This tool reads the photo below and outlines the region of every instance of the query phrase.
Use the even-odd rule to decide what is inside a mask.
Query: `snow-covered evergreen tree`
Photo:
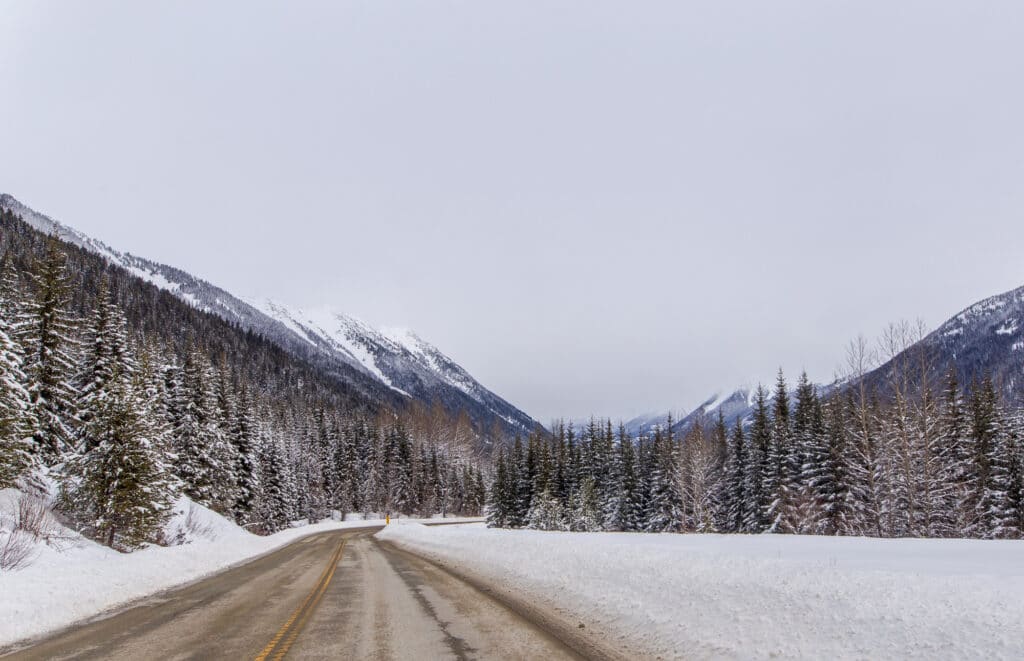
[[[177,474],[183,482],[185,494],[198,503],[224,513],[230,512],[235,488],[233,452],[228,449],[229,443],[224,435],[216,401],[214,373],[207,361],[194,346],[187,354],[182,372],[179,391],[175,394],[177,425],[173,432],[177,462]]]
[[[236,521],[241,524],[250,523],[257,508],[260,489],[260,467],[257,426],[253,416],[252,404],[248,388],[243,384],[235,412],[234,423],[231,429],[230,441],[234,447],[235,466],[233,472],[236,486],[233,513]]]
[[[499,451],[495,464],[495,476],[492,482],[488,497],[488,503],[486,511],[487,523],[488,527],[511,527],[512,523],[510,509],[510,505],[515,499],[511,494],[512,490],[511,477],[508,470],[508,461],[503,449]]]
[[[102,280],[93,313],[87,321],[78,389],[77,414],[81,432],[77,450],[87,454],[100,442],[98,438],[89,435],[96,428],[89,423],[106,407],[106,400],[117,390],[111,387],[116,378],[128,378],[135,372],[135,361],[128,345],[127,324],[122,311],[112,297],[107,280]]]
[[[22,369],[22,351],[12,338],[11,327],[6,316],[8,304],[0,298],[0,304],[5,314],[0,316],[0,489],[11,487],[24,476],[35,460],[31,433],[36,426],[33,421],[28,391],[25,387],[26,377]]]
[[[16,321],[18,339],[24,351],[24,370],[27,376],[27,386],[36,427],[33,433],[35,450],[46,463],[55,463],[66,453],[73,450],[76,424],[75,403],[77,394],[72,382],[76,369],[76,326],[69,310],[70,286],[66,269],[66,258],[56,238],[50,238],[44,258],[36,260],[31,276],[35,295],[27,297],[20,316]]]
[[[793,532],[786,527],[784,514],[789,506],[792,495],[792,486],[794,457],[790,416],[788,387],[783,374],[780,369],[774,393],[771,432],[771,441],[765,463],[765,469],[763,477],[763,490],[768,502],[767,509],[764,514],[768,532]]]
[[[657,429],[651,447],[650,481],[649,490],[651,500],[644,529],[651,532],[678,532],[683,528],[684,522],[683,499],[680,487],[678,467],[678,450],[671,426],[672,421],[670,416],[665,430]]]
[[[772,493],[765,489],[768,467],[768,463],[771,450],[771,424],[767,400],[767,391],[759,384],[755,392],[753,418],[750,431],[749,455],[745,480],[745,489],[749,499],[748,517],[744,527],[746,532],[758,533],[766,531],[770,526],[769,514]]]
[[[745,530],[750,516],[750,511],[753,500],[747,491],[748,459],[747,445],[742,420],[738,418],[729,437],[720,498],[722,529],[726,532],[738,533]]]
[[[572,510],[570,514],[570,529],[575,531],[588,532],[601,530],[601,517],[599,500],[596,486],[593,477],[586,477],[581,480],[577,491],[572,500]]]
[[[564,512],[561,503],[546,489],[534,498],[528,517],[529,521],[527,527],[531,529],[554,531],[567,529]]]
[[[134,361],[124,352],[105,363],[104,379],[90,382],[87,420],[83,426],[84,443],[80,452],[69,459],[67,470],[70,479],[65,484],[65,501],[90,535],[112,548],[128,551],[157,540],[174,502],[177,483],[173,475],[158,421],[153,420],[155,393],[147,392],[143,380],[136,377]],[[119,334],[120,313],[115,305],[96,316],[109,316],[102,326],[94,320],[93,331],[113,336]]]

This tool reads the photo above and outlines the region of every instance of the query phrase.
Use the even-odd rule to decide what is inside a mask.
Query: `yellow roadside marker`
[[[277,651],[272,661],[278,661],[283,658],[299,634],[306,621],[315,609],[327,588],[340,561],[346,541],[343,539],[338,548],[333,554],[328,564],[321,574],[313,588],[304,601],[296,609],[278,632],[256,657],[254,661],[266,661],[302,613],[302,618],[291,632],[284,646]]]

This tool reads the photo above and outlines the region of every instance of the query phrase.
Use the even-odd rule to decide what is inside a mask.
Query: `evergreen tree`
[[[640,529],[642,518],[642,505],[639,492],[640,489],[635,447],[632,439],[628,437],[624,426],[620,425],[617,444],[619,473],[619,488],[618,511],[612,529],[623,531],[635,531]]]
[[[770,526],[769,514],[772,493],[765,488],[768,471],[768,464],[772,445],[771,424],[767,401],[767,391],[759,384],[755,392],[754,412],[750,435],[750,447],[745,488],[750,503],[745,531],[755,533],[765,532]]]
[[[77,346],[75,340],[75,325],[69,312],[70,286],[66,270],[66,259],[57,239],[51,237],[44,258],[36,260],[31,276],[36,295],[28,299],[17,325],[20,343],[24,350],[24,367],[27,377],[28,390],[36,428],[33,433],[35,450],[45,462],[52,464],[74,448],[75,408],[76,391],[71,382],[77,365],[73,354]]]
[[[977,512],[973,499],[975,491],[974,456],[963,399],[955,369],[948,373],[941,406],[939,425],[939,454],[943,472],[942,480],[947,487],[943,506],[947,519],[947,530],[942,534],[950,536],[960,535],[973,527]]]
[[[751,514],[753,500],[747,492],[748,460],[748,456],[742,420],[737,418],[729,440],[722,484],[721,506],[723,511],[722,526],[723,531],[734,533],[746,531]]]
[[[22,369],[22,356],[20,348],[11,337],[11,328],[6,317],[0,315],[0,489],[12,487],[33,465],[35,458],[31,433],[35,427],[31,415],[29,395],[25,387],[26,377]]]
[[[763,489],[768,499],[768,506],[764,515],[768,532],[793,532],[788,527],[784,515],[792,497],[793,462],[792,431],[790,424],[788,388],[783,374],[780,368],[774,394],[771,433],[771,442],[765,464],[763,483]]]
[[[216,401],[213,372],[204,357],[193,347],[187,354],[175,407],[177,411],[177,425],[173,432],[177,460],[176,471],[184,485],[184,493],[197,503],[223,513],[230,513],[235,486],[232,470],[234,465],[232,453],[226,450],[228,443],[223,434]]]
[[[510,526],[512,517],[509,509],[510,503],[513,499],[510,495],[512,488],[510,476],[508,470],[508,462],[504,450],[500,450],[495,463],[495,476],[491,486],[488,505],[486,514],[488,527],[497,527],[502,528]]]
[[[664,432],[660,429],[656,430],[651,449],[650,493],[651,499],[645,529],[650,532],[677,532],[682,529],[684,521],[683,501],[677,464],[678,460],[676,443],[671,428],[671,415],[668,420],[668,426]]]
[[[104,279],[101,283],[93,313],[88,322],[82,367],[80,371],[77,406],[78,420],[82,430],[79,451],[87,454],[99,443],[99,439],[89,435],[90,423],[106,406],[105,399],[113,394],[112,382],[117,378],[126,377],[134,372],[135,362],[128,345],[127,322],[120,308],[114,300],[109,288],[108,280]]]
[[[825,452],[822,460],[823,464],[815,490],[823,508],[821,526],[817,532],[830,535],[849,534],[853,531],[851,494],[847,459],[850,452],[848,437],[848,424],[846,400],[841,397],[833,397],[824,403],[825,412],[826,436]]]
[[[806,534],[816,533],[822,524],[824,505],[820,499],[819,488],[824,476],[826,448],[825,433],[821,405],[814,388],[805,371],[801,376],[797,387],[795,408],[793,414],[792,444],[787,462],[787,470],[792,477],[789,489],[789,496],[782,514],[783,523],[781,527],[784,531]]]
[[[295,510],[293,506],[293,494],[295,487],[292,474],[283,448],[279,441],[275,438],[261,434],[259,445],[260,454],[260,478],[261,490],[258,508],[258,517],[261,529],[268,534],[284,529],[295,516]]]
[[[861,391],[849,405],[853,413],[851,417],[850,438],[851,451],[848,458],[849,473],[851,481],[851,501],[853,506],[851,534],[881,537],[886,535],[886,522],[889,510],[887,465],[878,427],[879,405],[876,397]],[[855,396],[851,391],[851,399]]]
[[[545,490],[539,494],[533,499],[529,513],[527,527],[531,529],[555,531],[560,530],[566,530],[565,517],[561,504],[549,491]]]
[[[230,441],[234,447],[235,466],[233,471],[236,487],[233,509],[234,519],[241,524],[250,523],[257,506],[260,489],[260,465],[256,423],[254,419],[248,388],[243,385],[235,412],[234,423],[231,430]]]
[[[588,476],[583,478],[573,499],[573,506],[571,516],[570,530],[588,532],[601,530],[601,519],[597,489],[593,478]]]
[[[1020,513],[1016,508],[1018,497],[1014,492],[1020,481],[1017,457],[1018,451],[1012,429],[1007,428],[995,388],[990,378],[986,376],[972,398],[973,430],[977,455],[979,492],[977,498],[978,506],[977,524],[971,532],[977,536],[987,538],[1014,538],[1020,535],[1018,524]]]
[[[147,420],[148,404],[131,382],[129,367],[123,363],[116,367],[102,394],[95,399],[98,404],[85,428],[90,448],[71,461],[71,471],[78,478],[68,484],[69,491],[66,497],[73,511],[85,520],[87,533],[112,548],[129,551],[157,540],[169,516],[175,497],[175,482],[161,442]]]

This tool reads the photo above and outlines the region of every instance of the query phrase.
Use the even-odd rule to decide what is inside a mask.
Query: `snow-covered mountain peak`
[[[455,389],[479,405],[492,409],[506,422],[515,427],[526,429],[525,415],[490,392],[448,356],[407,328],[393,328],[379,329],[358,317],[324,306],[303,310],[272,301],[250,301],[258,308],[290,329],[312,345],[332,352],[346,362],[403,395],[414,396],[420,391],[435,389],[439,385]]]
[[[528,431],[540,426],[532,418],[480,384],[453,360],[409,330],[390,329],[383,331],[356,317],[327,307],[319,307],[304,311],[273,300],[239,297],[181,270],[116,250],[27,206],[8,194],[0,194],[0,206],[14,212],[32,227],[99,255],[204,312],[213,314],[263,337],[288,352],[312,363],[348,386],[387,402],[411,398],[430,405],[439,404],[452,413],[464,411],[485,430],[496,422],[509,431]]]

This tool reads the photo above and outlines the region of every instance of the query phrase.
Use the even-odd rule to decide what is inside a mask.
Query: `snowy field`
[[[698,659],[719,658],[884,659],[1020,659],[1024,655],[1024,542],[960,540],[894,540],[768,535],[756,536],[587,533],[573,533],[487,529],[483,524],[433,528],[411,524],[390,527],[377,537],[438,560],[573,618],[632,656]]]
[[[48,632],[123,606],[145,596],[194,581],[241,562],[269,552],[302,537],[323,531],[383,524],[383,520],[365,520],[351,514],[345,522],[330,521],[293,528],[265,537],[252,534],[213,512],[182,498],[175,507],[176,514],[168,527],[168,533],[185,543],[176,546],[152,547],[129,554],[122,554],[82,538],[57,525],[52,542],[35,544],[30,564],[20,570],[0,571],[0,647]],[[5,532],[4,519],[10,517],[18,492],[10,489],[0,491],[0,543]]]

